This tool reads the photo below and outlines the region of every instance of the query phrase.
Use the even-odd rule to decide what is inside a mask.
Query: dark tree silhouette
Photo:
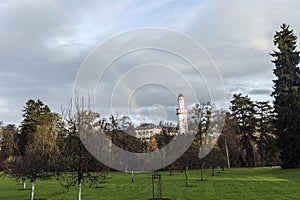
[[[278,48],[271,53],[275,67],[273,71],[276,77],[274,81],[274,90],[271,95],[275,98],[274,103],[274,109],[276,114],[275,123],[275,131],[277,138],[280,151],[281,164],[283,168],[289,168],[297,166],[300,166],[300,128],[299,124],[300,120],[300,73],[299,66],[300,56],[296,46],[297,38],[292,29],[290,29],[289,25],[283,24],[280,27],[280,31],[277,31],[274,36],[274,45]]]

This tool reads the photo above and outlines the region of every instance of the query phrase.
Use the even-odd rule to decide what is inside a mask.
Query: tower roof
[[[178,97],[179,98],[184,97],[181,93],[180,93]]]

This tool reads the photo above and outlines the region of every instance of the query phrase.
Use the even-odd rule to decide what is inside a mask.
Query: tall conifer
[[[274,36],[274,44],[277,49],[270,54],[273,58],[272,62],[275,64],[274,73],[277,79],[273,80],[274,83],[274,92],[270,95],[274,97],[274,109],[276,114],[275,125],[278,144],[280,151],[281,164],[283,168],[289,168],[297,166],[300,166],[300,93],[300,71],[298,66],[300,59],[299,52],[296,48],[297,37],[290,28],[289,25],[283,24],[280,26],[281,30],[276,32]]]

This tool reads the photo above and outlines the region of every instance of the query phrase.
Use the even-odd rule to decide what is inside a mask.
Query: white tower
[[[184,97],[181,93],[178,97],[178,106],[177,111],[179,127],[179,132],[177,133],[182,134],[187,134],[188,132],[187,115],[187,109],[185,108],[184,101]]]

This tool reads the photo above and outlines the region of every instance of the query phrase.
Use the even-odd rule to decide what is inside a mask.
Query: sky
[[[225,97],[225,108],[228,109],[233,94],[240,92],[251,97],[255,101],[272,101],[271,95],[274,76],[272,72],[273,66],[270,54],[275,48],[273,42],[273,36],[283,22],[290,24],[296,35],[300,33],[300,2],[295,0],[285,1],[281,0],[253,1],[224,0],[174,1],[126,0],[118,1],[34,0],[1,0],[0,5],[0,120],[7,124],[12,123],[19,125],[22,120],[22,109],[28,99],[40,99],[54,111],[60,113],[68,106],[73,95],[74,87],[83,63],[100,44],[115,35],[133,30],[154,27],[166,30],[172,30],[193,39],[204,49],[203,55],[210,59],[218,69],[223,84]],[[156,71],[161,79],[171,80],[162,70],[176,71],[179,78],[183,74],[189,79],[193,79],[193,72],[184,67],[182,60],[174,58],[168,53],[158,53],[150,50],[133,53],[113,63],[101,80],[109,87],[104,88],[98,87],[96,96],[97,108],[101,114],[108,115],[110,110],[106,109],[111,101],[115,111],[125,106],[129,114],[146,113],[151,117],[161,116],[166,117],[176,106],[175,96],[180,92],[181,83],[173,86],[171,92],[169,87],[158,83],[151,72]],[[129,88],[135,82],[127,74],[128,70],[134,66],[152,63],[151,59],[165,66],[173,66],[174,68],[152,66],[151,70],[142,72],[135,71],[135,77],[142,77],[156,80],[151,85],[137,85],[135,90],[124,94],[124,84],[118,80],[128,78],[127,84]],[[166,37],[165,45],[184,45],[185,43],[172,37]],[[99,60],[107,58],[113,54],[114,48],[118,49],[118,43],[109,46],[110,51],[104,52]],[[112,78],[113,69],[127,69],[116,77]],[[202,94],[198,87],[194,86],[199,94],[207,97],[207,92],[204,88]],[[118,100],[127,98],[124,104],[119,104]],[[183,93],[188,91],[182,86]],[[111,86],[119,82],[119,86]],[[198,86],[203,84],[200,79]],[[108,96],[113,99],[103,99]],[[90,77],[85,76],[87,82]],[[172,81],[165,84],[174,84]]]

